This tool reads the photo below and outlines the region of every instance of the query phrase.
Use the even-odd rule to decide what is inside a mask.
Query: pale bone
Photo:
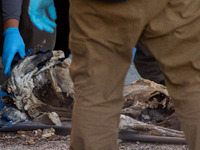
[[[179,131],[158,126],[150,124],[147,124],[139,121],[127,116],[123,115],[121,115],[120,118],[120,122],[119,129],[121,130],[130,129],[135,130],[144,134],[148,134],[162,136],[181,137],[184,137],[184,135],[183,131]]]

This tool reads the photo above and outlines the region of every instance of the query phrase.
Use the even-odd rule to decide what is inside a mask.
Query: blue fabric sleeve
[[[4,21],[8,19],[15,19],[20,20],[21,10],[23,0],[2,0],[2,11],[3,21]]]

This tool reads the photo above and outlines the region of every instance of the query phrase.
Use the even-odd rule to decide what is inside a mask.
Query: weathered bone
[[[147,124],[139,121],[127,116],[123,115],[121,115],[120,118],[120,122],[119,129],[121,130],[128,129],[132,129],[144,134],[148,134],[152,135],[163,136],[180,137],[184,137],[184,135],[183,131],[181,131],[165,128],[163,127],[150,124]]]
[[[138,120],[150,123],[155,123],[163,121],[166,117],[174,113],[174,108],[171,102],[171,98],[168,94],[166,87],[164,86],[148,80],[142,79],[138,79],[140,80],[137,80],[131,84],[127,85],[124,86],[123,99],[124,97],[124,104],[123,108],[121,112],[122,114],[130,116],[137,120]]]
[[[47,123],[53,123],[60,125],[59,119],[50,115],[52,112],[56,112],[55,116],[58,114],[60,120],[66,120],[71,119],[72,110],[74,98],[73,84],[69,74],[69,68],[71,61],[70,59],[60,60],[64,58],[64,53],[61,51],[51,51],[46,53],[37,55],[31,55],[20,61],[13,69],[11,73],[11,77],[3,87],[4,91],[14,96],[3,100],[4,103],[14,103],[19,110],[25,111],[36,121]],[[130,116],[137,119],[120,127],[120,129],[131,129],[148,134],[159,135],[167,135],[169,136],[184,137],[181,131],[172,130],[167,128],[156,126],[152,124],[146,124],[139,121],[145,121],[149,123],[154,123],[163,126],[170,122],[168,118],[167,122],[165,118],[174,113],[174,108],[171,102],[171,99],[168,94],[166,87],[148,80],[140,79],[124,87],[124,105],[122,110],[122,114],[129,115],[123,117],[127,121],[132,120],[128,116]],[[178,122],[175,117],[174,122]],[[154,115],[157,115],[153,118],[150,118]],[[41,67],[37,67],[43,63]]]
[[[55,111],[61,118],[65,120],[71,118],[71,114],[73,101],[73,84],[70,77],[69,72],[69,68],[71,61],[70,59],[66,59],[63,61],[59,60],[64,58],[64,53],[61,51],[48,52],[44,53],[27,57],[16,64],[11,73],[11,77],[3,87],[2,89],[8,93],[14,95],[10,98],[12,98],[13,102],[19,110],[27,111],[30,117],[35,118],[40,117],[44,112],[50,113]],[[44,66],[38,67],[42,62],[45,62]]]

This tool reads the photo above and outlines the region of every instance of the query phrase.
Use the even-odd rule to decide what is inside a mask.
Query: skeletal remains
[[[10,95],[2,98],[3,103],[15,107],[22,112],[27,114],[32,120],[46,124],[62,125],[62,121],[71,119],[74,97],[73,84],[69,74],[69,68],[71,61],[69,58],[65,58],[63,51],[47,51],[49,52],[36,54],[38,52],[34,52],[18,62],[13,68],[11,72],[11,76],[3,86],[1,89]],[[120,129],[133,129],[146,134],[148,129],[149,134],[157,133],[163,135],[183,137],[183,133],[180,131],[179,123],[175,114],[174,109],[167,91],[166,87],[148,80],[140,79],[130,84],[124,86],[124,104],[121,113],[121,118]],[[128,118],[132,118],[131,122]]]
[[[71,60],[67,59],[61,61],[64,57],[64,53],[61,51],[48,51],[48,52],[35,55],[30,55],[25,58],[17,63],[12,69],[11,76],[7,81],[2,87],[2,90],[13,96],[3,97],[3,104],[13,104],[20,110],[27,113],[34,121],[39,121],[43,123],[48,123],[52,122],[52,124],[61,125],[60,121],[55,120],[66,120],[71,118],[71,113],[73,102],[73,84],[70,77],[68,68],[70,64]]]

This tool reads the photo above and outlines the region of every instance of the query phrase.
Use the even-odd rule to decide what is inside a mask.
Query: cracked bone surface
[[[3,86],[2,89],[13,97],[6,97],[1,100],[5,103],[13,103],[19,110],[27,112],[29,116],[35,120],[37,120],[36,118],[41,116],[42,114],[54,112],[58,114],[58,115],[61,120],[67,120],[71,118],[71,114],[74,96],[73,88],[73,84],[70,77],[69,72],[69,68],[71,61],[69,58],[64,59],[64,53],[61,51],[48,51],[48,52],[36,55],[28,56],[18,62],[12,69],[11,76]],[[53,121],[52,115],[51,117],[52,122],[59,122],[57,121]]]
[[[19,110],[24,111],[34,120],[40,122],[51,124],[60,125],[60,121],[70,120],[72,112],[74,97],[73,83],[70,77],[69,68],[71,60],[67,58],[65,60],[63,51],[48,51],[48,52],[35,55],[30,55],[21,60],[14,66],[12,70],[10,79],[2,86],[2,90],[11,95],[2,99],[3,103],[6,104],[10,103],[15,105]],[[121,114],[132,117],[132,118],[145,123],[150,124],[157,124],[164,127],[168,127],[172,129],[179,129],[179,123],[176,116],[172,114],[174,114],[174,108],[171,102],[171,98],[168,94],[166,87],[151,81],[143,79],[139,79],[132,83],[124,86],[123,98],[124,102],[123,109],[121,110]],[[133,124],[128,126],[132,128]]]

